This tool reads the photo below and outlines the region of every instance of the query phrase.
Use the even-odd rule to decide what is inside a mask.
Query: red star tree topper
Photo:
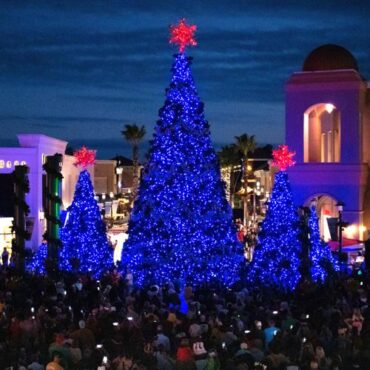
[[[273,151],[273,160],[272,165],[278,167],[281,171],[285,171],[288,167],[293,166],[295,163],[294,159],[293,161],[293,156],[295,156],[296,152],[289,152],[289,150],[287,145],[280,145],[278,149],[274,150]]]
[[[89,166],[94,164],[95,162],[96,151],[94,150],[90,150],[84,146],[79,149],[80,150],[74,152],[74,156],[76,160],[74,163],[75,166],[80,167],[83,169],[85,169]]]
[[[179,52],[182,53],[184,52],[187,45],[194,46],[198,44],[194,37],[194,34],[197,28],[197,25],[187,25],[185,19],[181,19],[178,25],[170,25],[170,38],[169,42],[173,44],[179,44]]]

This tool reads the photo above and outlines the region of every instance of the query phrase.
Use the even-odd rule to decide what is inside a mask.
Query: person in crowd
[[[177,350],[176,357],[175,370],[197,370],[195,362],[193,357],[193,353],[190,347],[189,339],[187,338],[183,338],[180,343],[180,345]]]
[[[47,370],[64,370],[65,368],[61,366],[62,360],[61,356],[59,352],[53,352],[52,355],[52,361],[47,364],[46,369]]]
[[[4,247],[2,254],[2,264],[5,269],[8,265],[9,259],[9,253],[6,247]]]
[[[31,363],[27,366],[27,370],[45,370],[45,368],[40,362],[40,358],[39,352],[35,352],[37,353],[32,354],[30,358],[31,359]]]
[[[0,367],[39,370],[67,369],[72,370],[105,368],[124,370],[174,370],[178,369],[205,370],[268,370],[288,368],[298,370],[348,370],[369,368],[370,358],[370,312],[368,308],[368,285],[367,281],[360,283],[352,277],[343,277],[329,288],[316,287],[309,290],[299,288],[294,295],[280,295],[273,292],[262,292],[256,287],[235,287],[230,290],[215,286],[185,288],[180,282],[149,286],[145,289],[126,289],[125,276],[115,277],[111,270],[97,282],[87,276],[71,274],[66,275],[60,274],[55,281],[48,276],[16,275],[12,270],[12,266],[0,269]]]
[[[65,345],[65,338],[63,334],[59,333],[55,335],[55,341],[50,344],[49,349],[49,356],[52,360],[63,367],[63,369],[70,369],[71,359],[71,355],[69,350]],[[57,365],[52,365],[55,366]]]
[[[169,337],[164,334],[163,331],[163,327],[160,325],[158,325],[157,330],[157,335],[154,343],[158,349],[160,345],[161,345],[166,352],[169,353],[171,349]]]
[[[274,325],[276,324],[274,319],[269,319],[268,322],[268,328],[267,326],[264,330],[265,344],[267,348],[268,346],[280,329]]]
[[[79,329],[78,329],[71,334],[72,339],[81,350],[82,352],[82,357],[85,359],[89,359],[91,356],[95,347],[95,338],[93,332],[88,328],[86,328],[86,324],[84,320],[80,320],[78,324],[79,325]]]

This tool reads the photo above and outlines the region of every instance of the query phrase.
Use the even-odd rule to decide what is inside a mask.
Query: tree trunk
[[[244,226],[247,226],[248,221],[249,217],[248,206],[248,181],[247,162],[247,158],[243,158],[243,180],[244,180],[243,184],[244,188],[243,207],[243,220]]]
[[[235,186],[234,181],[235,183],[234,174],[234,166],[231,166],[230,174],[230,178],[229,180],[230,184],[229,199],[230,204],[232,209],[234,208],[234,194]]]
[[[133,191],[132,193],[133,201],[135,200],[137,192],[139,180],[139,172],[138,174],[139,166],[139,148],[137,144],[134,144],[133,147]]]

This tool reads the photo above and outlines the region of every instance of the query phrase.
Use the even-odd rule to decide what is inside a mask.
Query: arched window
[[[321,163],[340,162],[340,143],[341,139],[340,120],[340,114],[334,105],[327,103],[320,103],[308,108],[304,114],[304,162],[317,162]]]
[[[326,241],[332,240],[333,235],[331,235],[336,233],[336,226],[338,214],[336,203],[337,205],[338,201],[334,198],[327,194],[316,194],[306,199],[305,206],[310,206],[310,203],[314,197],[317,201],[316,209],[319,218],[319,222],[320,234],[321,238]]]

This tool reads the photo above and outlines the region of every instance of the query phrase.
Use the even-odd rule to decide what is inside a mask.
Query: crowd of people
[[[56,370],[103,369],[209,370],[294,369],[307,370],[370,369],[370,320],[366,282],[349,276],[331,286],[316,288],[304,282],[291,297],[239,286],[233,289],[222,289],[208,286],[195,290],[188,286],[182,287],[170,282],[164,286],[153,285],[147,289],[135,290],[130,272],[122,278],[116,270],[96,281],[84,276],[66,275],[53,278],[16,274],[9,268],[2,270],[0,276],[0,369]]]
[[[247,261],[252,261],[253,257],[254,250],[257,243],[257,236],[259,228],[258,223],[254,223],[249,227],[243,224],[241,219],[236,219],[235,225],[237,230],[237,238],[239,242],[243,245],[244,249],[244,256]]]

